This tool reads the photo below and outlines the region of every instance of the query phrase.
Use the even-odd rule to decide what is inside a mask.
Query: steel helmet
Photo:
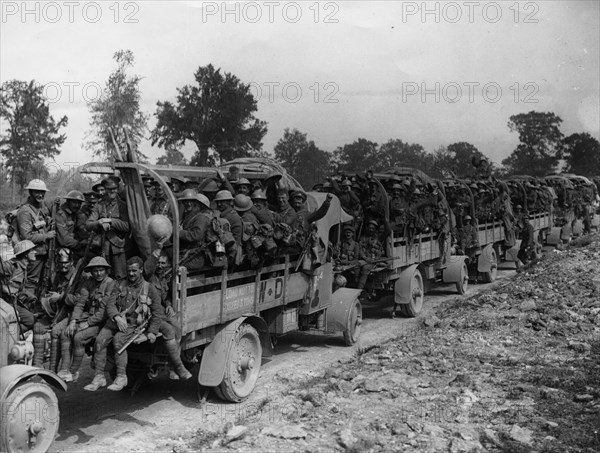
[[[251,183],[248,179],[244,178],[240,178],[240,179],[236,181],[234,185],[238,186],[239,185],[251,185]]]
[[[71,190],[65,197],[66,200],[72,200],[84,202],[85,201],[85,197],[84,196],[81,192],[76,190]]]
[[[323,187],[324,189],[329,188],[333,188],[333,186],[331,182],[327,181],[323,183]]]
[[[239,194],[235,196],[234,201],[234,209],[237,211],[243,212],[247,211],[252,208],[253,204],[252,200],[247,195],[241,194]]]
[[[394,183],[392,186],[392,190],[399,190],[403,189],[402,185],[398,184],[399,183]]]
[[[257,189],[252,194],[251,198],[254,200],[259,200],[257,199],[263,200],[267,200],[267,197],[264,191]]]
[[[210,180],[205,186],[200,189],[204,192],[216,192],[219,190],[219,186],[214,180]]]
[[[151,216],[147,221],[147,230],[150,235],[156,239],[166,237],[171,237],[172,232],[173,228],[172,224],[169,218],[163,215],[156,214]]]
[[[344,186],[352,186],[352,182],[349,180],[347,179],[343,181],[341,185]]]
[[[466,215],[464,218],[464,220],[472,220],[472,217],[470,215]]]
[[[14,252],[15,256],[25,253],[35,248],[36,246],[32,241],[28,240],[24,240],[17,243],[14,248]]]
[[[104,267],[108,269],[112,268],[111,267],[110,265],[106,260],[106,259],[100,256],[95,256],[97,257],[92,258],[88,264],[86,265],[85,269],[90,269],[94,267]]]
[[[222,190],[217,193],[215,198],[214,201],[230,201],[234,199],[233,196],[229,190]]]
[[[32,179],[25,188],[27,190],[48,191],[45,182],[39,179]]]
[[[56,305],[50,302],[50,301],[49,297],[41,297],[40,300],[40,304],[45,313],[51,318],[53,318],[56,314]]]
[[[189,188],[184,190],[179,197],[179,201],[184,201],[189,200],[194,201],[198,201],[197,197],[198,193],[193,189]]]
[[[299,190],[294,190],[291,195],[293,199],[294,198],[300,198],[304,201],[306,201],[307,197],[305,193],[303,191]]]
[[[196,200],[206,207],[210,209],[210,200],[206,196],[202,194],[198,194],[196,197]]]
[[[72,253],[70,249],[66,248],[61,248],[57,251],[56,256],[56,262],[60,263],[71,262],[72,260]]]

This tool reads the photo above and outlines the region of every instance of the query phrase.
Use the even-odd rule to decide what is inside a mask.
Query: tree
[[[564,139],[564,157],[567,164],[565,171],[585,176],[593,176],[600,175],[600,143],[588,133],[575,133]]]
[[[88,108],[91,114],[90,127],[87,137],[86,148],[92,151],[93,155],[102,158],[111,158],[114,146],[108,130],[112,129],[117,143],[121,150],[126,150],[126,141],[124,131],[126,130],[135,153],[139,160],[147,160],[146,156],[139,151],[139,145],[147,130],[148,115],[144,114],[140,108],[141,93],[138,85],[142,79],[139,75],[128,76],[127,70],[134,65],[134,56],[130,50],[118,50],[113,57],[117,65],[116,69],[110,74],[104,90],[98,99],[88,102]]]
[[[275,154],[275,158],[291,175],[295,177],[304,188],[309,189],[315,184],[324,180],[328,174],[330,161],[330,154],[318,148],[313,141],[307,141],[307,134],[302,133],[296,129],[290,131],[287,127],[284,132],[284,136],[279,140],[274,149]]]
[[[351,144],[347,144],[342,147],[339,147],[335,150],[333,159],[338,171],[358,171],[379,168],[379,161],[378,144],[360,137],[359,139]]]
[[[438,149],[434,155],[435,167],[437,172],[443,177],[450,177],[454,176],[460,178],[466,178],[473,177],[476,172],[476,165],[488,160],[485,155],[478,150],[475,146],[467,142],[458,142],[447,146],[448,147]]]
[[[166,149],[164,154],[157,159],[157,165],[188,165],[188,162],[181,151],[174,147],[168,146]]]
[[[377,163],[373,169],[380,170],[391,167],[401,166],[417,168],[427,173],[433,165],[433,156],[425,151],[423,147],[419,144],[408,144],[399,139],[391,139],[386,143],[381,145],[378,151]]]
[[[176,103],[166,102],[158,102],[156,111],[157,123],[151,135],[152,145],[157,144],[161,147],[172,146],[184,146],[186,139],[196,143],[197,150],[191,161],[191,165],[206,166],[240,157],[256,156],[262,147],[262,140],[267,131],[266,123],[255,118],[254,114],[257,110],[257,103],[248,84],[244,84],[233,74],[226,72],[222,74],[220,69],[216,69],[211,65],[199,67],[194,75],[196,84],[177,89],[178,93]]]
[[[544,176],[554,171],[561,154],[563,143],[563,135],[560,130],[561,118],[551,112],[532,112],[514,115],[509,118],[508,126],[511,132],[518,132],[520,143],[510,156],[502,161],[508,174],[515,174],[522,173],[534,176]]]
[[[45,158],[51,158],[60,153],[59,149],[66,139],[66,135],[58,132],[69,123],[66,115],[57,122],[50,114],[49,105],[43,94],[43,87],[32,80],[28,83],[23,81],[11,80],[3,84],[0,90],[0,117],[3,121],[3,126],[0,132],[0,152],[5,159],[4,164],[10,175],[13,183],[13,190],[17,185],[22,191],[29,176],[35,172],[35,168]]]

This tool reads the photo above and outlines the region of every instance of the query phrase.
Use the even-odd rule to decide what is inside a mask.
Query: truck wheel
[[[255,328],[250,325],[245,323],[240,326],[234,338],[229,347],[224,377],[219,387],[222,394],[225,400],[233,402],[241,402],[250,395],[254,388],[258,378],[260,371],[262,356],[262,348],[259,336]]]
[[[464,295],[466,292],[468,287],[469,277],[468,268],[466,262],[463,262],[460,275],[460,280],[456,282],[456,285],[457,291],[460,295]]]
[[[26,382],[16,387],[1,404],[0,437],[2,441],[0,450],[7,452],[26,452],[33,451],[46,452],[53,442],[59,428],[59,415],[58,400],[55,394],[49,386],[40,382]]]
[[[490,271],[482,273],[484,283],[491,283],[496,280],[497,274],[497,268],[498,268],[496,251],[492,249],[490,256]]]
[[[409,298],[410,302],[407,304],[399,304],[402,315],[406,317],[415,317],[422,311],[424,296],[424,292],[423,279],[421,273],[418,269],[415,269],[413,276],[410,283],[409,294]]]
[[[344,330],[343,334],[345,343],[347,346],[351,346],[355,344],[358,340],[360,336],[362,320],[362,307],[359,301],[355,300],[349,314],[346,326],[346,330]]]

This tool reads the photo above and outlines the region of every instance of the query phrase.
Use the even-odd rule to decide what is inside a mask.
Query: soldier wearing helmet
[[[92,211],[93,207],[96,205],[99,200],[98,194],[94,191],[84,192],[85,203],[82,206],[80,210],[85,216],[87,220]]]
[[[126,240],[130,231],[128,211],[126,202],[118,195],[120,180],[117,176],[112,176],[105,179],[102,183],[106,193],[105,197],[96,205],[86,223],[86,227],[88,231],[94,231],[102,235],[102,253],[107,259],[111,263],[113,276],[118,280],[126,277],[126,259],[125,254]]]
[[[154,197],[150,205],[150,210],[152,215],[164,215],[170,218],[171,216],[169,202],[167,201],[167,197],[162,187],[158,181],[153,181],[152,185],[154,189]]]
[[[478,246],[477,231],[472,222],[472,217],[469,215],[465,215],[462,219],[461,223],[458,226],[458,230],[457,245],[458,249],[457,254],[461,255],[464,254],[467,249],[470,249]]]
[[[106,192],[105,188],[103,184],[104,180],[102,180],[92,185],[92,191],[94,191],[97,195],[99,199],[103,198]]]
[[[262,190],[259,189],[254,191],[251,197],[253,204],[251,211],[257,219],[260,225],[264,224],[269,225],[272,227],[274,226],[274,213],[268,208],[267,203],[267,198],[266,193]]]
[[[361,266],[360,271],[360,275],[357,287],[359,289],[364,289],[369,275],[372,270],[375,266],[375,262],[383,257],[385,253],[384,247],[385,237],[389,232],[386,221],[384,234],[379,234],[379,224],[374,218],[367,221],[366,230],[366,234],[360,239],[359,250],[359,257]]]
[[[14,248],[14,257],[7,261],[0,260],[0,276],[2,277],[1,294],[4,299],[11,302],[16,301],[17,312],[21,327],[27,329],[32,329],[35,322],[35,313],[39,311],[34,291],[26,286],[28,274],[28,269],[36,260],[36,245],[30,240],[18,241]]]
[[[74,190],[68,193],[65,197],[65,201],[59,208],[56,213],[56,221],[57,241],[59,246],[68,249],[72,252],[76,262],[83,254],[86,244],[86,239],[89,234],[85,229],[85,223],[86,219],[82,216],[80,210],[85,198],[81,192]]]
[[[233,184],[235,189],[236,194],[239,194],[250,195],[251,190],[252,186],[251,182],[248,179],[244,178],[240,178]]]
[[[211,221],[213,217],[209,199],[204,194],[198,194],[192,189],[186,189],[180,195],[179,200],[183,207],[179,228],[180,254],[180,261],[190,270],[196,270],[204,267],[205,262],[204,251],[206,233],[211,226]]]
[[[237,212],[233,210],[233,196],[229,190],[220,190],[217,194],[214,200],[220,213],[220,217],[227,220],[230,225],[231,232],[235,240],[238,245],[242,245],[243,227],[241,218]]]
[[[341,188],[336,181],[332,179],[331,183],[334,189],[334,193],[338,196],[343,209],[348,213],[356,217],[360,214],[359,210],[361,205],[360,200],[356,193],[352,190],[352,182],[348,179],[344,179],[341,184]]]
[[[241,218],[243,225],[243,234],[242,239],[244,243],[246,241],[258,231],[259,226],[259,222],[255,215],[252,212],[253,202],[249,196],[240,193],[234,197],[233,206],[235,210]]]
[[[407,225],[409,218],[409,213],[410,205],[405,195],[404,185],[395,182],[392,186],[392,196],[389,202],[390,222],[393,230],[399,234],[403,235],[406,224]]]
[[[355,239],[355,227],[351,224],[345,224],[343,227],[343,239],[340,244],[335,246],[333,252],[333,258],[335,259],[338,266],[353,266],[349,271],[356,282],[360,271],[359,262],[359,258],[360,248],[359,244]]]
[[[111,267],[103,257],[93,257],[84,269],[90,273],[90,277],[84,281],[78,289],[75,297],[76,303],[69,316],[67,325],[60,335],[61,365],[58,374],[65,382],[77,381],[81,364],[83,359],[86,345],[96,338],[106,318],[106,304],[108,297],[115,287],[116,283],[108,274]]]
[[[29,264],[26,287],[33,291],[37,286],[41,277],[43,266],[47,258],[48,250],[48,241],[54,240],[57,232],[52,229],[52,220],[50,212],[44,201],[47,190],[46,184],[41,180],[35,179],[30,181],[26,188],[29,193],[27,200],[19,209],[17,214],[18,236],[20,240],[28,240],[32,242],[36,245],[36,259]]]
[[[276,211],[274,211],[274,217],[275,223],[284,223],[291,227],[293,226],[297,219],[297,214],[295,209],[290,205],[289,200],[289,195],[287,189],[278,189],[277,199],[278,207]]]

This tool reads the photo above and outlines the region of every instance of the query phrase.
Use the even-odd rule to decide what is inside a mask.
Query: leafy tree
[[[563,135],[560,130],[561,118],[551,112],[532,112],[514,115],[509,118],[508,126],[511,132],[518,132],[520,143],[510,156],[502,161],[508,174],[517,174],[522,173],[534,176],[543,176],[553,171],[557,165],[561,154],[563,143]]]
[[[127,70],[134,65],[134,56],[130,50],[118,50],[113,57],[117,65],[116,69],[110,74],[102,95],[97,99],[88,103],[88,108],[91,114],[90,127],[87,137],[86,148],[92,151],[93,155],[102,158],[111,158],[114,147],[108,130],[112,128],[117,144],[121,150],[126,150],[125,129],[128,133],[132,147],[138,159],[143,161],[147,159],[139,150],[139,145],[147,130],[148,115],[144,114],[140,109],[140,103],[141,93],[138,85],[142,79],[139,75],[128,76]]]
[[[13,184],[13,196],[15,185],[22,190],[30,175],[35,173],[35,169],[44,158],[51,158],[60,153],[59,149],[66,139],[66,135],[59,133],[60,129],[68,124],[68,119],[65,115],[57,122],[50,114],[48,103],[43,94],[43,87],[34,81],[28,82],[13,80],[4,83],[0,89],[0,115],[3,125],[0,132],[0,152],[4,158],[4,165],[11,177]]]
[[[465,178],[474,176],[476,172],[477,166],[483,162],[489,160],[475,146],[467,142],[458,142],[447,146],[448,147],[438,149],[434,155],[436,172],[443,177],[454,177]]]
[[[284,132],[284,136],[280,139],[274,149],[275,155],[275,159],[292,175],[293,175],[304,188],[309,189],[316,183],[324,180],[328,173],[330,161],[330,154],[318,148],[313,141],[307,141],[307,134],[301,132],[296,129],[290,131],[287,127]]]
[[[365,171],[369,169],[379,169],[379,153],[378,144],[363,138],[360,138],[351,144],[347,144],[342,147],[338,147],[334,152],[333,159],[338,171]]]
[[[408,144],[399,139],[391,139],[386,143],[381,145],[378,151],[378,162],[374,169],[381,170],[390,167],[401,166],[417,168],[427,173],[433,165],[433,156],[425,151],[420,144]]]
[[[566,171],[585,176],[593,176],[600,175],[600,143],[588,133],[575,133],[564,139],[564,157],[567,164]]]
[[[257,110],[257,102],[251,92],[250,85],[244,84],[233,74],[216,69],[211,65],[199,67],[194,75],[196,84],[177,89],[178,93],[176,103],[167,102],[158,102],[156,111],[157,123],[151,135],[152,143],[164,147],[172,145],[183,146],[187,139],[196,143],[197,150],[191,161],[192,165],[204,166],[241,157],[256,156],[262,147],[262,140],[267,131],[266,123],[255,118],[254,114]]]
[[[181,151],[174,147],[168,146],[166,149],[164,154],[157,159],[157,165],[188,165],[188,162]]]

